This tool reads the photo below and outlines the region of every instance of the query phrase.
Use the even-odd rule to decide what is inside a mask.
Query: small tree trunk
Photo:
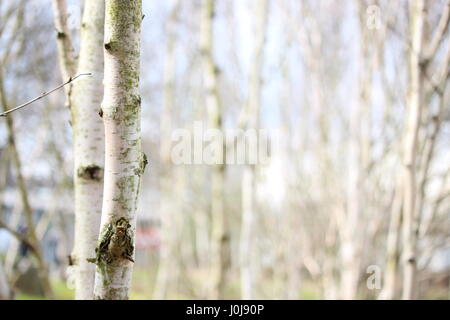
[[[70,97],[73,130],[74,154],[75,222],[74,245],[72,255],[72,260],[74,264],[75,277],[76,299],[93,299],[95,266],[86,259],[92,258],[98,237],[102,209],[104,152],[104,131],[102,119],[99,115],[100,106],[103,93],[103,40],[104,18],[104,1],[86,0],[81,29],[81,45],[78,63],[78,72],[92,72],[92,77],[74,83]]]
[[[414,299],[416,291],[416,277],[417,259],[416,255],[417,235],[416,231],[417,227],[415,204],[417,191],[416,176],[416,159],[418,140],[418,133],[421,121],[422,106],[423,73],[421,60],[424,32],[424,25],[425,21],[424,12],[426,8],[424,0],[415,0],[410,2],[410,10],[411,32],[412,46],[410,54],[410,83],[408,105],[408,112],[404,145],[404,149],[403,170],[404,174],[403,235],[403,264],[404,268],[403,279],[403,288],[402,299]]]
[[[176,211],[173,197],[174,177],[170,154],[171,148],[171,131],[172,125],[171,120],[173,109],[175,94],[175,70],[176,66],[175,49],[176,32],[175,30],[176,22],[180,1],[176,1],[172,10],[166,26],[166,53],[164,63],[164,70],[163,111],[161,116],[160,137],[160,157],[162,172],[161,171],[160,192],[161,196],[160,203],[161,241],[158,270],[155,287],[154,298],[158,300],[167,298],[169,288],[175,278],[179,261],[176,255],[176,248],[177,236],[179,233],[178,223],[180,212]]]
[[[223,163],[221,164],[215,164],[212,170],[212,182],[211,217],[212,221],[211,258],[211,280],[210,297],[214,299],[219,299],[223,298],[224,292],[225,278],[228,266],[227,256],[228,236],[228,228],[227,221],[224,210],[224,177],[225,167]],[[222,130],[222,112],[219,99],[218,86],[218,70],[213,57],[213,25],[215,6],[215,0],[203,0],[201,13],[200,46],[202,56],[203,76],[204,85],[206,90],[206,107],[208,111],[208,128]],[[214,150],[224,149],[223,141],[216,140],[211,143],[216,144],[221,143],[221,146],[215,146]]]
[[[140,52],[140,33],[142,17],[142,2],[138,0],[106,0],[105,5],[105,36],[104,45],[105,62],[104,97],[102,105],[102,111],[105,128],[105,166],[103,206],[100,233],[96,261],[97,265],[94,294],[96,299],[127,299],[131,280],[135,238],[137,201],[143,172],[147,161],[141,147],[140,127],[141,101],[139,94]]]
[[[78,62],[75,58],[70,37],[70,32],[67,22],[68,17],[66,0],[53,0],[53,6],[55,25],[57,32],[57,39],[60,67],[63,80],[67,79],[75,74],[75,70],[92,73],[92,77],[79,81],[66,87],[67,101],[71,111],[71,120],[73,128],[74,158],[75,218],[74,247],[71,256],[72,265],[69,270],[74,273],[75,285],[75,298],[80,300],[93,299],[95,267],[86,260],[92,258],[98,237],[102,206],[104,151],[104,134],[103,123],[99,115],[100,106],[103,94],[103,55],[104,1],[89,0],[85,1],[80,37],[80,50]]]
[[[104,1],[86,0],[81,27],[79,61],[75,58],[71,41],[69,28],[67,22],[68,17],[66,0],[53,0],[53,8],[61,73],[64,80],[75,74],[76,69],[80,72],[89,72],[93,74],[90,78],[77,82],[66,87],[67,102],[71,111],[71,120],[73,128],[74,154],[75,223],[74,246],[71,256],[72,265],[69,270],[74,273],[75,285],[75,299],[93,299],[95,266],[88,263],[87,259],[92,258],[94,249],[97,241],[100,222],[103,190],[104,134],[103,123],[98,114],[103,93],[103,40],[104,18]]]
[[[349,179],[347,194],[347,207],[344,224],[341,227],[342,239],[341,254],[342,266],[340,283],[341,291],[340,295],[342,299],[351,300],[357,298],[358,284],[360,276],[360,268],[362,256],[362,244],[365,239],[362,230],[363,226],[363,205],[365,198],[365,190],[366,170],[368,166],[368,157],[370,141],[370,105],[371,99],[370,95],[372,76],[372,65],[370,62],[370,57],[369,36],[367,32],[365,6],[361,1],[357,1],[360,23],[359,82],[359,100],[353,105],[350,116],[350,132],[348,154],[348,175]]]
[[[398,276],[399,242],[401,226],[402,196],[401,187],[399,186],[396,191],[392,205],[391,216],[387,240],[385,274],[383,288],[378,298],[382,300],[391,300],[395,297],[398,285]]]
[[[67,4],[66,0],[53,0],[52,2],[53,8],[54,22],[57,35],[57,42],[58,58],[63,81],[65,81],[75,74],[76,67],[76,60],[71,40],[70,32],[67,21],[68,19]],[[66,94],[66,103],[70,105],[70,95],[72,84],[70,84],[64,87]]]
[[[254,232],[255,218],[255,170],[256,172],[255,164],[246,164],[243,172],[241,188],[242,198],[242,220],[240,246],[240,258],[241,292],[242,299],[254,299],[254,269],[252,252],[254,252],[254,240],[255,236]],[[249,83],[249,94],[244,117],[245,121],[242,124],[245,129],[257,130],[259,126],[259,118],[261,98],[261,92],[263,59],[264,47],[266,35],[268,0],[255,1],[257,22],[255,33],[256,33],[255,46],[253,57],[253,64],[251,68]],[[258,137],[257,131],[255,134]]]

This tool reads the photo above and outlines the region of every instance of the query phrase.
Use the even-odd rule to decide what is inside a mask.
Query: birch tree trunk
[[[378,298],[382,300],[392,300],[396,295],[398,283],[399,242],[401,227],[402,203],[403,192],[402,194],[401,190],[402,190],[400,186],[396,189],[391,209],[389,230],[388,230],[386,250],[385,274],[383,287]]]
[[[167,296],[169,287],[176,275],[177,259],[175,250],[177,235],[179,232],[177,215],[182,213],[175,210],[173,195],[173,187],[174,181],[173,168],[171,164],[171,132],[172,126],[171,119],[173,110],[175,94],[175,70],[176,66],[175,47],[176,34],[175,27],[180,1],[176,1],[172,10],[166,26],[166,53],[164,63],[164,71],[163,110],[161,118],[160,138],[160,158],[162,171],[160,185],[161,191],[160,210],[161,232],[161,242],[159,262],[157,278],[155,288],[154,298],[158,300],[165,299]]]
[[[58,57],[62,78],[65,81],[75,74],[76,68],[76,60],[74,50],[71,39],[70,32],[67,21],[68,21],[67,3],[66,0],[52,0],[55,29],[57,33],[57,45]],[[72,84],[70,84],[64,87],[66,94],[66,103],[70,108],[70,95]]]
[[[104,18],[105,5],[103,1],[87,0],[85,2],[80,35],[80,49],[78,61],[75,59],[67,23],[68,16],[66,0],[54,0],[53,4],[61,73],[64,81],[75,74],[75,68],[79,72],[92,72],[92,77],[73,83],[66,92],[69,106],[71,111],[71,121],[73,129],[75,212],[74,246],[71,256],[71,265],[68,272],[74,273],[75,291],[75,298],[80,300],[93,299],[93,295],[95,272],[95,266],[86,260],[92,258],[98,237],[102,207],[104,160],[104,133],[103,122],[99,115],[100,106],[103,94],[103,60]]]
[[[241,295],[242,299],[254,299],[254,272],[252,264],[253,257],[251,253],[255,251],[253,245],[255,234],[254,235],[255,213],[255,164],[247,164],[244,168],[241,187],[242,197],[242,220],[240,246],[240,265],[241,287]],[[261,98],[262,72],[264,47],[266,35],[268,0],[259,0],[255,2],[257,23],[255,32],[256,36],[253,57],[253,64],[251,68],[249,84],[249,94],[244,119],[247,120],[243,123],[244,129],[254,130],[256,137],[259,124],[259,118]]]
[[[228,243],[228,228],[227,221],[224,210],[224,175],[225,167],[222,161],[222,164],[215,164],[212,170],[212,183],[211,216],[212,221],[211,268],[210,297],[214,299],[223,299],[225,279],[228,265],[226,257],[226,250]],[[208,114],[208,127],[212,129],[222,130],[222,113],[219,96],[218,87],[218,69],[213,57],[213,25],[215,6],[215,0],[203,0],[201,11],[200,48],[202,56],[203,78],[204,84],[206,91],[206,106]],[[224,142],[217,139],[210,144],[216,144],[213,150],[224,150]]]
[[[93,256],[98,237],[102,209],[104,152],[104,132],[103,123],[99,113],[103,92],[103,40],[104,18],[104,1],[86,0],[81,28],[81,44],[78,65],[78,72],[92,72],[92,77],[74,83],[70,97],[73,130],[74,154],[75,221],[74,246],[72,254],[72,259],[75,276],[76,299],[93,299],[93,294],[95,271],[95,266],[86,260]]]
[[[416,155],[418,146],[418,133],[421,121],[423,99],[422,94],[424,76],[422,71],[423,66],[421,60],[424,34],[425,12],[426,9],[424,0],[415,0],[410,2],[410,11],[411,37],[412,45],[410,55],[410,84],[408,100],[408,111],[404,144],[404,154],[403,165],[404,179],[403,218],[403,281],[403,286],[402,299],[414,299],[416,295],[416,277],[417,259],[416,255],[417,235],[416,231],[417,227],[415,204],[417,191],[416,176]]]
[[[102,104],[102,112],[105,129],[105,166],[103,206],[99,239],[95,261],[97,265],[94,291],[95,299],[127,299],[130,285],[134,258],[134,250],[136,223],[136,209],[141,180],[147,161],[141,149],[140,125],[141,103],[139,91],[140,57],[140,35],[142,16],[142,2],[138,0],[106,0],[105,5],[105,21],[104,56],[105,61],[104,98]]]
[[[362,230],[364,221],[362,216],[364,212],[362,206],[365,196],[365,188],[364,183],[366,176],[365,171],[367,167],[368,159],[368,145],[370,145],[370,90],[371,86],[372,70],[370,62],[370,50],[366,22],[365,11],[366,7],[361,1],[357,1],[358,10],[360,21],[359,80],[359,97],[357,101],[353,106],[350,116],[349,159],[349,183],[347,193],[347,209],[344,223],[341,228],[342,236],[341,258],[342,260],[341,281],[340,286],[342,299],[351,300],[356,299],[360,272],[362,253],[363,234]]]

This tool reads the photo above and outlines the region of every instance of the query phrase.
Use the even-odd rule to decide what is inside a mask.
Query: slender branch
[[[12,117],[8,117],[6,120],[8,135],[8,143],[11,151],[12,161],[14,165],[16,173],[16,178],[17,186],[23,206],[27,228],[26,238],[33,247],[39,272],[38,273],[39,279],[42,285],[44,295],[50,299],[54,297],[49,278],[47,266],[44,260],[44,256],[34,229],[33,212],[29,200],[29,195],[22,172],[22,168],[20,159],[16,145],[16,141],[14,129],[14,122]],[[0,70],[0,102],[4,111],[7,104],[7,100],[5,94],[3,84],[3,77],[1,67]]]
[[[404,39],[404,36],[399,33],[392,25],[387,25],[388,29],[391,30],[393,35],[394,35],[403,42],[412,53],[412,54],[416,54],[420,59],[420,63],[424,68],[424,74],[425,79],[429,85],[430,85],[432,90],[438,94],[439,96],[443,96],[444,93],[439,84],[434,81],[432,76],[429,75],[427,71],[428,69],[428,64],[432,56],[430,57],[425,57],[425,58],[421,55],[415,52],[414,51],[412,47],[411,41],[407,40]],[[448,58],[444,58],[444,65],[448,64]],[[446,74],[448,74],[444,71],[444,79],[445,81]],[[447,70],[444,68],[445,69],[440,68],[437,69],[440,70]],[[449,56],[448,54],[447,57]]]
[[[39,100],[48,95],[59,89],[72,82],[79,77],[84,76],[89,76],[93,74],[91,73],[81,73],[73,77],[71,77],[64,83],[54,88],[47,92],[43,92],[42,94],[23,104],[8,110],[2,113],[0,113],[0,117],[4,117],[10,113],[20,109],[33,103],[38,100]]]
[[[428,61],[432,59],[439,47],[439,46],[444,38],[444,36],[450,21],[450,0],[447,0],[446,4],[433,37],[424,55],[424,60]]]
[[[33,243],[30,242],[28,238],[24,235],[14,230],[7,225],[2,221],[0,219],[0,229],[3,229],[7,231],[17,239],[27,246],[35,255],[36,253],[36,248]]]

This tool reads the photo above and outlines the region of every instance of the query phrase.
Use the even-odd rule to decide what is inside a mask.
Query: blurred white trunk
[[[164,59],[163,90],[163,111],[161,116],[160,135],[160,158],[162,171],[160,181],[160,191],[161,197],[160,201],[161,241],[158,270],[155,287],[154,298],[158,300],[167,298],[168,290],[171,284],[176,277],[176,269],[180,266],[177,264],[176,247],[176,239],[179,234],[178,221],[182,212],[176,210],[174,198],[174,169],[171,163],[171,139],[172,121],[175,93],[175,80],[176,70],[175,45],[176,35],[175,30],[180,1],[177,1],[172,9],[171,13],[166,25],[166,54]]]
[[[417,242],[417,235],[416,231],[418,224],[415,207],[417,190],[416,177],[418,138],[418,133],[421,122],[422,106],[423,73],[421,61],[424,34],[425,12],[426,9],[424,0],[415,0],[410,2],[411,39],[412,43],[410,54],[410,83],[408,101],[408,112],[407,116],[404,143],[404,149],[403,170],[404,174],[403,223],[403,286],[402,299],[414,299],[416,296],[416,291],[417,287],[416,282],[417,254],[416,250]]]
[[[347,208],[343,224],[340,228],[341,234],[341,256],[342,264],[340,290],[341,288],[340,297],[347,300],[352,300],[356,298],[362,257],[362,247],[364,240],[364,213],[370,209],[366,203],[363,210],[363,204],[365,200],[365,188],[366,172],[369,160],[370,130],[370,103],[371,101],[370,92],[372,77],[372,67],[369,43],[369,35],[367,34],[366,17],[365,11],[366,7],[361,1],[357,1],[360,23],[360,40],[358,80],[359,92],[359,96],[356,102],[352,107],[350,117],[350,132],[348,154],[348,172],[349,182],[347,192]]]
[[[211,260],[210,224],[210,213],[208,208],[209,200],[206,194],[204,194],[205,182],[209,173],[204,166],[197,165],[189,169],[192,181],[193,188],[191,189],[194,194],[203,194],[195,202],[193,216],[195,237],[196,255],[197,264],[200,269],[204,270],[208,267]],[[197,121],[202,121],[205,112],[203,96],[203,88],[198,87],[193,89],[192,93],[193,101],[193,118]],[[206,298],[208,294],[208,285],[199,287],[197,296]],[[201,72],[195,79],[202,77]]]
[[[144,171],[146,159],[141,149],[140,125],[141,101],[139,94],[140,52],[140,35],[142,16],[142,4],[140,0],[106,0],[105,5],[105,20],[104,57],[105,61],[104,96],[102,104],[103,117],[105,128],[105,160],[104,193],[99,243],[107,246],[97,248],[97,264],[94,293],[95,299],[128,299],[132,270],[132,262],[128,259],[134,259],[134,250],[136,223],[136,208],[141,181],[141,177]],[[107,233],[109,227],[112,233]]]
[[[383,287],[378,299],[385,300],[391,300],[395,298],[398,286],[398,279],[399,247],[399,242],[401,227],[401,219],[403,195],[401,185],[396,188],[391,210],[390,222],[387,239],[386,257]]]
[[[285,244],[286,266],[287,277],[286,278],[286,291],[285,293],[286,299],[293,300],[299,299],[302,278],[303,250],[304,252],[303,246],[306,243],[305,238],[301,233],[301,221],[298,216],[296,208],[291,205],[292,199],[287,198],[286,201],[288,205],[287,208],[289,212],[286,218],[288,223],[286,227],[286,235],[285,233],[286,240]]]
[[[351,135],[349,138],[350,143],[349,152],[349,184],[347,192],[347,210],[345,214],[345,219],[340,227],[341,239],[340,251],[341,257],[341,268],[340,298],[348,300],[352,300],[356,298],[359,277],[360,261],[360,236],[361,208],[362,186],[361,182],[360,135],[360,128],[361,114],[359,109],[361,105],[358,103],[354,105],[350,121],[350,129]]]
[[[70,77],[75,75],[76,67],[76,60],[71,40],[70,31],[68,25],[68,21],[69,15],[67,9],[67,0],[52,0],[55,29],[57,33],[57,40],[58,58],[62,77],[63,81],[67,81]],[[67,103],[69,103],[68,99],[72,85],[65,86],[67,98]]]
[[[243,172],[241,188],[242,196],[242,221],[240,241],[240,263],[241,285],[241,295],[242,299],[254,299],[254,257],[251,253],[256,251],[254,247],[255,235],[254,229],[255,219],[255,164],[246,164]],[[249,82],[249,93],[247,103],[243,114],[245,120],[240,124],[246,129],[258,131],[261,97],[262,73],[264,50],[266,35],[268,0],[259,0],[254,2],[256,13],[256,23],[254,33],[256,36]],[[246,155],[248,160],[249,155]]]
[[[336,272],[336,254],[335,250],[337,239],[337,229],[334,220],[330,219],[329,224],[324,236],[325,238],[325,242],[324,255],[322,263],[322,286],[324,299],[329,300],[333,300],[338,299],[339,292],[338,291],[339,288],[335,274]],[[331,216],[334,217],[340,215],[339,208],[335,208],[331,213]]]
[[[240,257],[241,295],[241,299],[254,299],[254,255],[253,255],[255,236],[254,232],[255,210],[254,200],[255,194],[255,180],[254,167],[252,166],[246,165],[243,172],[241,188],[242,188],[242,219],[240,243]]]
[[[224,209],[224,178],[225,168],[224,164],[214,164],[212,170],[211,186],[212,184],[211,215],[212,222],[211,229],[211,277],[209,294],[210,298],[217,299],[222,299],[224,295],[225,278],[227,273],[228,265],[227,257],[228,233],[228,224]],[[213,25],[216,1],[214,0],[203,0],[201,11],[200,48],[202,57],[203,79],[204,86],[206,93],[206,105],[208,116],[208,128],[213,129],[222,130],[222,113],[218,89],[218,70],[213,55]],[[223,140],[217,139],[210,144],[222,144],[215,146],[214,150],[224,150]]]

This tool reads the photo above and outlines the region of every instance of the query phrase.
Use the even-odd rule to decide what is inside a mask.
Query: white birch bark
[[[165,299],[168,294],[168,290],[171,283],[175,276],[177,266],[176,263],[177,259],[175,250],[177,236],[179,232],[178,225],[178,216],[182,213],[176,211],[173,199],[173,189],[174,177],[170,154],[171,148],[171,130],[172,126],[171,119],[173,110],[175,94],[175,67],[176,69],[175,45],[176,35],[175,30],[177,14],[178,13],[180,1],[177,1],[172,9],[166,28],[166,53],[164,62],[163,81],[164,85],[163,96],[163,110],[161,118],[160,135],[160,158],[162,171],[160,185],[161,191],[160,209],[161,233],[161,241],[159,261],[157,277],[155,288],[154,298],[158,300]]]
[[[396,190],[391,209],[389,230],[388,231],[386,249],[386,258],[384,274],[384,283],[378,299],[385,300],[392,300],[396,296],[398,285],[398,274],[399,242],[401,226],[402,202],[402,194],[400,185]]]
[[[241,295],[242,299],[254,299],[254,271],[252,262],[253,258],[251,253],[254,252],[254,240],[255,236],[254,232],[255,214],[255,165],[247,164],[244,168],[241,185],[242,199],[242,220],[240,246],[239,259],[240,257]],[[256,36],[253,56],[249,82],[249,92],[243,125],[245,129],[257,130],[259,125],[259,116],[261,99],[262,71],[264,47],[266,35],[268,0],[259,0],[255,1],[257,21],[255,31]]]
[[[85,0],[80,36],[80,49],[78,61],[75,57],[67,21],[68,17],[66,0],[53,0],[53,6],[55,25],[57,32],[57,39],[60,68],[63,81],[74,75],[76,71],[81,72],[92,73],[91,77],[76,82],[67,87],[66,92],[68,105],[71,111],[71,121],[73,129],[75,214],[74,247],[71,256],[68,272],[73,275],[76,299],[93,299],[95,267],[86,260],[92,257],[97,242],[101,213],[103,186],[104,144],[104,134],[103,123],[99,115],[100,106],[103,93],[103,53],[104,1]]]
[[[66,87],[67,103],[71,111],[71,122],[73,127],[74,157],[75,220],[74,245],[70,260],[72,264],[67,271],[75,276],[75,299],[93,299],[93,291],[95,267],[87,262],[87,259],[92,257],[98,235],[98,229],[100,221],[103,186],[104,140],[103,124],[98,114],[103,92],[102,82],[103,78],[103,51],[104,5],[102,1],[89,0],[85,1],[80,37],[80,46],[79,61],[75,57],[70,36],[70,32],[67,22],[68,16],[66,0],[53,0],[53,6],[55,25],[57,32],[57,39],[60,68],[63,79],[67,79],[75,74],[76,69],[80,72],[92,72],[92,77]]]
[[[349,179],[349,183],[347,193],[347,207],[345,220],[341,228],[342,237],[341,252],[342,266],[340,284],[341,293],[340,294],[342,299],[351,300],[355,299],[357,295],[358,283],[360,275],[360,268],[362,255],[363,231],[363,208],[362,204],[365,197],[365,171],[367,167],[368,159],[368,146],[370,143],[370,92],[372,72],[370,61],[369,41],[366,29],[365,5],[360,1],[357,2],[360,20],[360,46],[359,59],[360,63],[359,72],[359,98],[352,108],[350,116],[350,125],[348,173]]]
[[[410,2],[411,39],[412,43],[409,62],[410,66],[410,84],[408,100],[408,110],[404,143],[403,167],[404,177],[403,220],[403,286],[402,299],[414,299],[416,291],[416,281],[417,257],[416,255],[417,235],[415,231],[417,227],[415,204],[417,191],[416,175],[418,139],[418,133],[421,121],[422,109],[422,100],[423,76],[421,60],[424,34],[425,10],[426,9],[424,0],[415,0]]]
[[[53,0],[52,2],[55,28],[57,33],[57,42],[58,58],[63,81],[65,81],[75,74],[76,67],[76,60],[74,50],[71,39],[70,32],[67,21],[68,21],[68,17],[67,4],[66,0]],[[69,100],[72,84],[70,84],[64,87],[66,94],[66,103],[69,104]]]
[[[212,179],[211,183],[212,187],[211,212],[212,225],[211,254],[211,266],[210,297],[214,299],[219,299],[223,298],[223,294],[225,282],[225,277],[227,272],[226,249],[228,241],[227,221],[224,210],[224,174],[225,168],[223,164],[214,164],[212,171]],[[222,126],[222,113],[219,96],[218,87],[218,69],[213,57],[213,25],[216,0],[203,0],[201,11],[200,44],[200,48],[202,56],[203,80],[206,93],[205,101],[208,115],[208,128],[215,129],[221,130]],[[215,145],[214,150],[224,149],[223,142],[217,139],[210,144],[217,144],[221,142],[222,146]]]
[[[139,95],[140,55],[140,35],[142,16],[142,2],[138,0],[106,0],[105,5],[105,26],[104,51],[105,57],[104,98],[102,104],[102,108],[105,131],[105,166],[103,206],[99,242],[97,249],[97,264],[94,293],[96,299],[112,300],[117,299],[128,299],[134,255],[134,249],[136,222],[136,209],[142,174],[147,160],[141,149],[140,122],[140,107],[141,99]],[[107,232],[111,226],[113,235]],[[122,228],[120,233],[118,227]]]
[[[103,123],[99,113],[103,92],[103,40],[104,18],[104,1],[86,0],[81,27],[81,44],[78,62],[78,72],[91,72],[92,76],[74,83],[70,97],[70,103],[72,116],[74,161],[75,219],[74,246],[71,257],[75,278],[76,299],[93,299],[95,265],[87,261],[88,257],[92,259],[97,242],[102,208],[104,159],[104,132]]]

